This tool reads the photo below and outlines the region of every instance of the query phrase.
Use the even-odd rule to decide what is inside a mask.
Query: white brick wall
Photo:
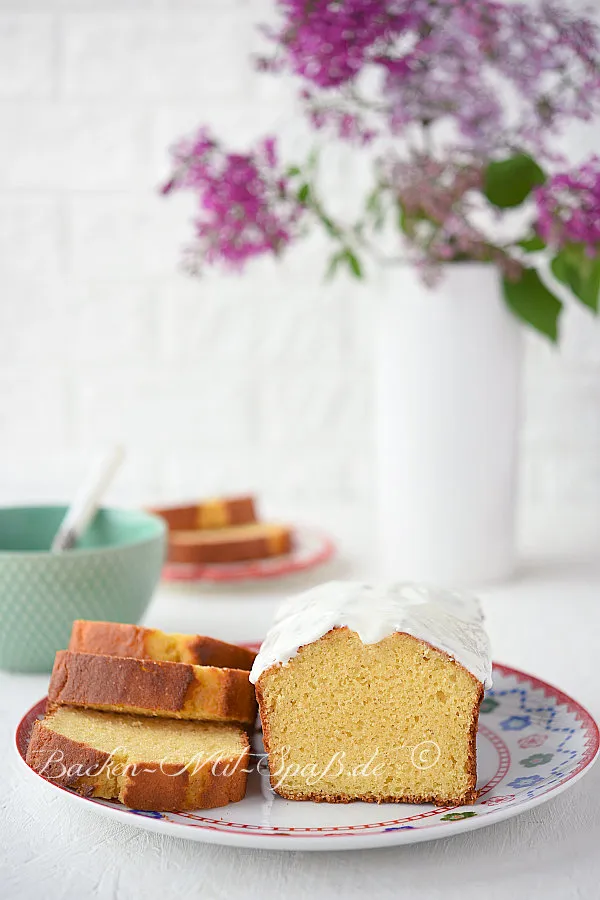
[[[269,0],[15,0],[0,2],[0,502],[68,497],[98,446],[123,439],[131,450],[113,493],[114,500],[145,502],[223,490],[256,489],[275,507],[346,503],[360,516],[371,495],[372,464],[371,413],[373,288],[322,281],[323,249],[316,241],[296,250],[281,267],[259,261],[243,278],[209,275],[200,283],[177,272],[180,248],[190,234],[187,198],[161,199],[155,189],[167,170],[167,145],[204,119],[239,146],[271,128],[281,133],[290,152],[307,146],[307,132],[291,106],[288,85],[251,72],[246,55],[259,44],[254,26],[270,10]],[[600,326],[577,307],[565,315],[563,348],[556,353],[533,336],[528,342],[525,415],[522,437],[522,519],[524,540],[531,541],[562,531],[587,530],[588,540],[600,537]],[[598,131],[569,134],[567,143],[581,153],[597,145]],[[337,171],[338,199],[344,200],[346,180],[361,177],[347,160]]]

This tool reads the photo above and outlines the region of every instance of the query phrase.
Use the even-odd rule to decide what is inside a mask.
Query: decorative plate
[[[191,840],[244,847],[290,850],[344,850],[388,846],[436,839],[485,826],[515,816],[553,798],[583,776],[598,755],[600,733],[594,720],[582,706],[559,690],[527,674],[499,664],[494,664],[494,688],[486,692],[481,711],[477,745],[480,796],[473,806],[435,808],[431,805],[353,803],[349,804],[321,804],[283,800],[271,791],[263,758],[257,745],[245,800],[220,809],[185,813],[147,812],[128,809],[118,803],[86,798],[48,782],[28,767],[24,761],[32,724],[45,710],[45,699],[37,703],[23,718],[16,732],[17,750],[28,773],[50,790],[61,791],[66,799],[121,822]]]
[[[292,573],[309,569],[326,562],[332,557],[335,551],[335,546],[330,538],[313,529],[296,527],[293,531],[294,547],[291,553],[266,559],[235,563],[219,564],[193,564],[167,563],[163,569],[162,576],[164,580],[172,582],[196,582],[201,581],[224,582],[281,577]]]

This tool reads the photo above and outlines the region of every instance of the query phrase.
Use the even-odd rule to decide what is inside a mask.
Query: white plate
[[[350,803],[345,805],[287,801],[272,793],[266,774],[257,771],[260,756],[254,757],[255,769],[250,775],[245,800],[217,810],[182,813],[157,813],[129,810],[118,803],[86,798],[43,779],[25,764],[25,754],[33,721],[44,712],[45,699],[26,713],[16,732],[17,749],[27,772],[50,790],[60,790],[70,801],[127,824],[186,839],[249,848],[293,850],[342,850],[390,846],[440,838],[482,827],[515,816],[553,798],[583,776],[598,755],[599,733],[594,719],[577,702],[555,688],[531,676],[502,665],[494,664],[494,688],[486,693],[481,712],[477,746],[480,795],[474,806],[436,808],[432,805]]]

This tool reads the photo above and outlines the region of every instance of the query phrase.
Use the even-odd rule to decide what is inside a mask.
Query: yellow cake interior
[[[247,735],[235,726],[145,718],[104,712],[60,707],[37,725],[34,734],[35,748],[28,751],[28,763],[46,777],[62,779],[68,786],[85,795],[120,801],[135,808],[154,809],[174,809],[212,808],[243,797],[245,790],[245,774],[248,757]]]
[[[364,645],[356,633],[342,627],[303,647],[287,664],[269,669],[259,678],[258,687],[262,695],[262,712],[272,783],[278,791],[289,798],[399,800],[445,802],[472,802],[475,798],[475,737],[479,706],[483,692],[482,684],[468,671],[441,652],[407,634],[392,634],[378,643]]]
[[[208,544],[259,538],[273,539],[278,538],[283,534],[287,534],[288,528],[282,525],[262,522],[257,522],[207,530],[176,530],[171,533],[171,539],[180,544]]]
[[[187,634],[177,633],[167,633],[153,629],[148,631],[145,642],[145,651],[148,657],[155,661],[163,661],[176,662],[197,665],[197,654],[194,648],[195,638]]]
[[[159,630],[151,629],[146,636],[146,651],[149,657],[156,661],[165,661],[195,664],[196,660],[193,654],[189,648],[190,640],[190,636],[185,634],[173,633],[168,634]]]
[[[234,757],[240,753],[245,745],[239,728],[231,725],[144,717],[68,707],[58,707],[43,723],[53,731],[98,750],[111,753],[116,750],[115,758],[125,759],[129,762],[150,762],[161,761],[180,764],[217,754]]]

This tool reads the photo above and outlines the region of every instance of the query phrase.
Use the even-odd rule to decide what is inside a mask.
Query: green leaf
[[[362,269],[358,259],[352,251],[347,247],[343,253],[343,257],[347,263],[350,271],[353,276],[358,279],[362,278]]]
[[[325,275],[325,280],[329,281],[333,278],[338,268],[340,263],[344,258],[344,251],[341,251],[331,256],[329,262]]]
[[[535,235],[517,242],[517,245],[527,252],[537,252],[545,249],[546,244],[542,238],[537,235]]]
[[[319,151],[317,148],[313,148],[309,154],[307,161],[307,165],[309,170],[313,172],[315,171],[318,163],[319,157]]]
[[[383,226],[385,218],[385,211],[382,199],[380,186],[377,186],[367,198],[366,209],[373,219],[373,229],[378,232]]]
[[[381,202],[380,189],[378,185],[372,192],[368,195],[366,203],[366,209],[370,212],[376,213],[380,210],[381,206]]]
[[[564,248],[557,254],[551,264],[551,269],[557,280],[569,287],[575,296],[596,313],[599,309],[600,285],[600,256],[593,258],[587,256],[584,245],[572,245]]]
[[[484,180],[484,194],[493,205],[501,209],[519,206],[529,195],[533,187],[544,183],[546,176],[538,164],[529,156],[525,154],[518,154],[505,160],[490,162],[487,167]]]
[[[333,237],[340,237],[340,231],[332,220],[326,215],[321,212],[317,212],[320,220],[323,226],[329,235]]]
[[[406,213],[401,203],[398,203],[398,227],[401,232],[410,238],[414,237],[416,224],[426,221],[431,222],[428,216],[422,212],[418,211],[410,215]]]
[[[409,227],[406,213],[402,205],[399,202],[398,207],[398,226],[399,230],[405,234],[409,235]]]
[[[310,188],[309,184],[305,183],[299,188],[297,196],[299,203],[306,203],[310,196]]]
[[[503,291],[506,302],[515,315],[538,331],[547,336],[552,342],[556,342],[558,338],[558,322],[562,307],[561,301],[553,295],[542,282],[535,269],[524,269],[519,281],[511,281],[503,277]]]
[[[300,174],[301,174],[301,169],[297,166],[292,166],[287,169],[286,173],[289,177],[296,176]]]
[[[410,238],[414,237],[415,227],[416,222],[425,218],[422,214],[414,214],[409,217],[402,205],[398,202],[398,230]]]
[[[345,263],[353,277],[360,279],[362,278],[362,268],[358,259],[354,253],[350,249],[345,247],[336,253],[330,258],[328,267],[325,276],[325,280],[331,280],[337,271],[341,263]]]

